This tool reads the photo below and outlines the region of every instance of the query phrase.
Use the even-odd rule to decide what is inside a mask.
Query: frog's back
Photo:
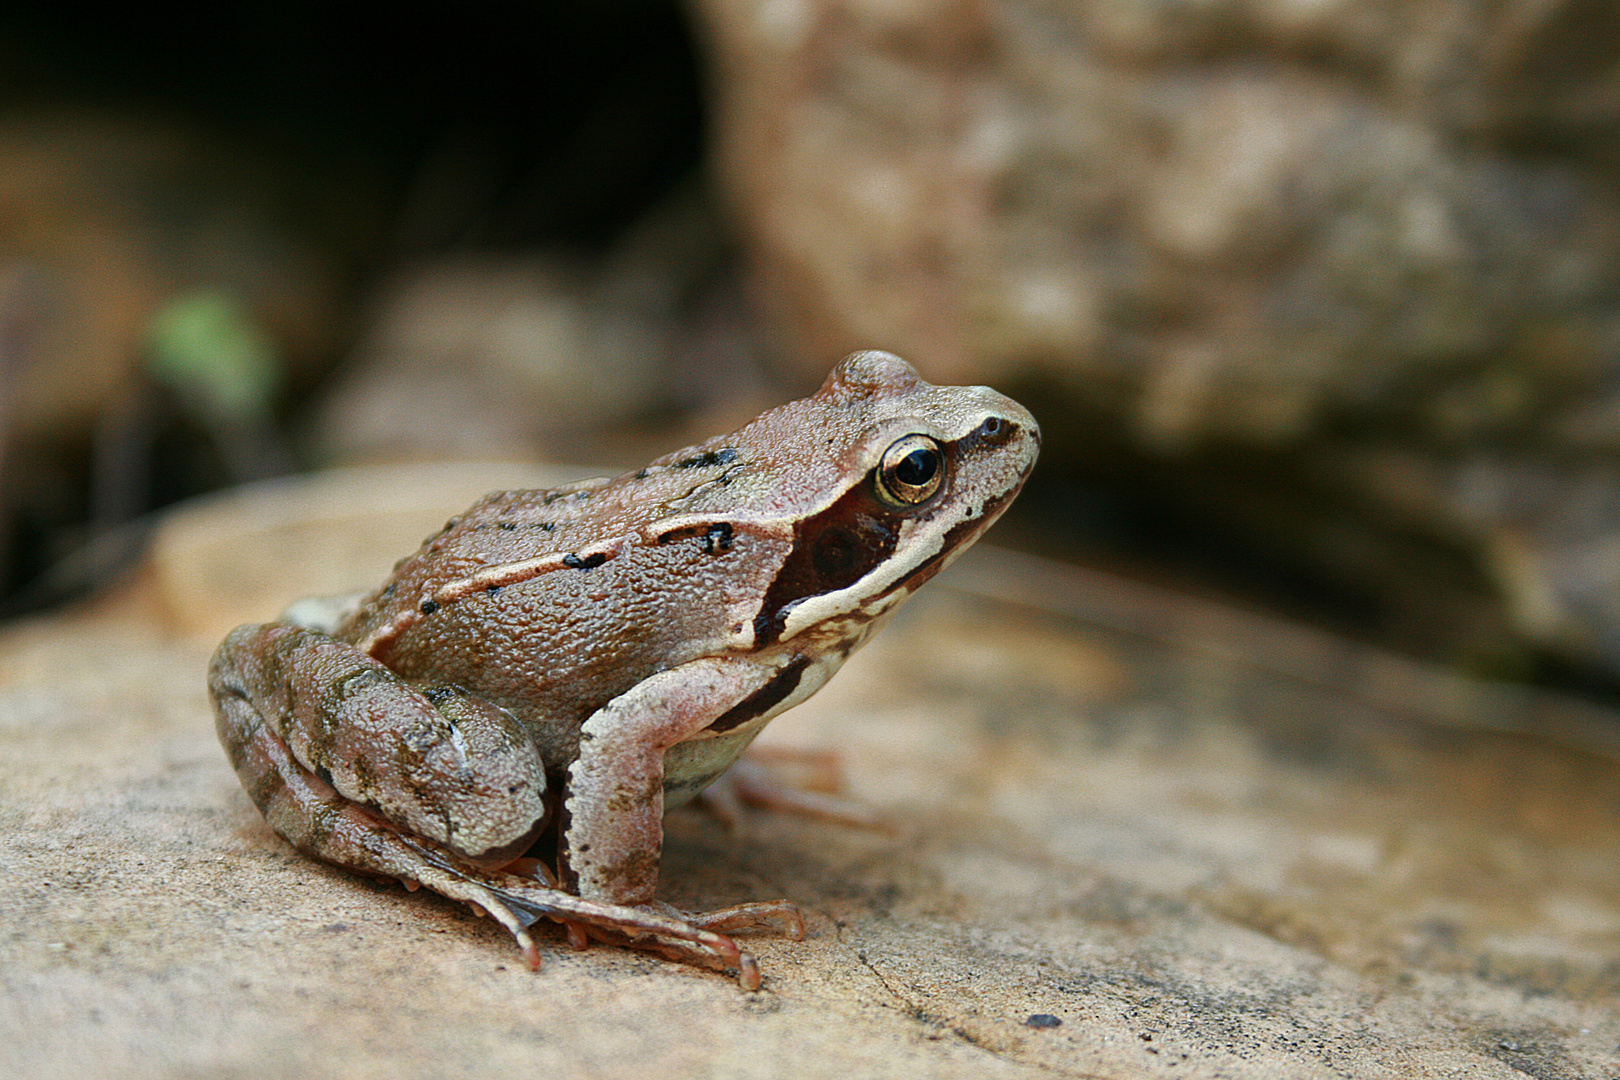
[[[658,500],[640,502],[624,497],[649,479],[632,473],[618,480],[554,491],[500,491],[481,500],[398,566],[391,581],[367,599],[339,634],[408,679],[458,684],[512,709],[533,729],[555,727],[565,741],[593,709],[657,671],[703,656],[751,648],[759,596],[792,541],[768,528],[735,527],[714,514],[692,517]]]
[[[496,492],[477,503],[397,567],[393,580],[366,600],[339,635],[409,679],[454,683],[511,708],[535,733],[549,762],[565,760],[580,721],[605,702],[655,673],[704,657],[757,652],[766,663],[786,663],[788,652],[847,655],[871,621],[894,606],[984,529],[1013,496],[1033,461],[1039,435],[1028,412],[985,387],[932,387],[896,357],[861,353],[839,365],[816,395],[771,410],[738,431],[657,459],[633,473],[552,490]],[[914,466],[917,486],[897,494],[880,484]]]

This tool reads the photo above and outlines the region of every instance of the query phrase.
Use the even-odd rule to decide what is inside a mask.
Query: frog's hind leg
[[[544,883],[544,874],[531,877],[477,868],[432,842],[408,836],[342,795],[295,759],[283,740],[266,725],[246,696],[226,692],[216,695],[222,739],[242,782],[272,828],[299,850],[351,869],[421,885],[485,912],[511,932],[531,969],[540,968],[540,954],[528,928],[541,917],[564,924],[577,945],[587,938],[649,950],[670,958],[718,970],[735,969],[744,988],[757,989],[760,977],[754,960],[730,938],[678,912],[626,907],[585,900]]]
[[[209,669],[209,687],[216,709],[218,734],[244,784],[263,809],[254,787],[265,768],[250,776],[240,755],[266,735],[275,737],[297,765],[341,796],[409,835],[429,838],[479,865],[498,866],[526,853],[542,829],[546,812],[546,779],[539,753],[518,720],[501,706],[456,687],[415,685],[346,642],[287,623],[238,627],[221,644]],[[317,847],[312,854],[335,858]]]
[[[243,785],[275,831],[308,854],[360,871],[398,878],[476,906],[504,924],[534,967],[540,958],[527,928],[540,917],[563,923],[577,944],[589,936],[649,950],[707,968],[737,970],[744,987],[757,988],[760,979],[754,960],[718,928],[760,923],[762,918],[716,912],[715,925],[654,905],[627,906],[567,893],[541,877],[502,872],[524,856],[543,820],[544,773],[536,750],[506,710],[453,687],[418,687],[346,643],[303,628],[274,624],[237,628],[223,642],[209,671],[219,736]]]
[[[429,842],[404,835],[348,799],[296,762],[283,741],[260,722],[230,724],[230,730],[244,735],[227,746],[247,789],[273,829],[300,850],[351,869],[421,885],[487,913],[511,932],[531,969],[540,968],[540,954],[528,928],[541,917],[571,926],[591,925],[602,938],[653,949],[679,959],[717,969],[736,968],[744,985],[758,986],[757,966],[731,939],[674,916],[588,901],[530,879],[460,864],[454,855]],[[224,698],[219,707],[230,710],[252,709],[243,699]]]
[[[423,857],[418,846],[366,810],[340,796],[336,790],[296,762],[283,741],[259,720],[251,704],[242,697],[217,698],[222,717],[221,731],[232,733],[225,746],[245,787],[273,830],[301,851],[355,870],[399,879],[412,887],[421,884],[446,896],[472,904],[502,924],[513,935],[530,968],[539,969],[539,951],[527,929],[535,917],[520,917],[487,888]]]

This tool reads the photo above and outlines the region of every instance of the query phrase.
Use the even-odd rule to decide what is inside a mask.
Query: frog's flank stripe
[[[618,538],[607,543],[573,552],[551,552],[528,559],[496,565],[443,585],[417,607],[403,611],[394,621],[377,629],[356,646],[363,652],[373,655],[384,649],[421,618],[436,613],[440,608],[474,594],[497,592],[504,587],[533,579],[543,574],[566,569],[591,570],[619,557],[624,545],[624,538]]]
[[[804,672],[810,662],[808,657],[799,655],[778,671],[761,687],[713,721],[706,730],[717,733],[722,733],[736,728],[765,713],[788,697],[798,686]]]
[[[620,556],[623,545],[622,538],[605,544],[572,552],[554,552],[528,559],[492,566],[480,572],[447,584],[434,593],[433,599],[441,606],[491,588],[501,588],[562,569],[594,569]]]

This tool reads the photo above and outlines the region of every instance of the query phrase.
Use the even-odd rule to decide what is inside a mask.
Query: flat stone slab
[[[1443,724],[1352,677],[1305,679],[1139,628],[1101,627],[1058,599],[1088,585],[1049,564],[967,559],[932,585],[814,700],[774,722],[762,744],[839,753],[849,795],[881,811],[893,834],[755,812],[736,835],[699,809],[670,816],[662,894],[692,909],[786,896],[806,907],[807,939],[748,936],[766,979],[756,994],[719,975],[618,949],[570,950],[559,931],[541,929],[542,972],[529,973],[503,929],[451,902],[312,862],[269,833],[215,743],[202,672],[222,625],[265,617],[307,589],[371,585],[413,542],[486,488],[520,480],[453,472],[329,477],[222,500],[181,513],[160,536],[140,581],[114,602],[0,629],[0,1076],[23,1078],[117,1074],[136,1077],[848,1076],[1611,1078],[1620,1075],[1620,763],[1600,745],[1609,717],[1583,712],[1596,742],[1468,725],[1466,707]],[[1208,604],[1162,607],[1158,624],[1210,625]],[[985,599],[1010,573],[1050,604]]]

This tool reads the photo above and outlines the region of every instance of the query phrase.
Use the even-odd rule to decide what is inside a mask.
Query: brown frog
[[[334,616],[236,628],[219,647],[208,674],[221,739],[242,782],[273,828],[302,851],[360,871],[396,877],[478,906],[510,929],[532,967],[540,960],[527,928],[541,916],[563,923],[578,946],[594,937],[737,973],[744,987],[758,988],[758,965],[724,931],[774,920],[802,934],[798,910],[785,900],[693,914],[654,901],[665,811],[689,799],[721,774],[772,717],[811,696],[899,603],[982,534],[1014,498],[1037,458],[1039,428],[1025,408],[986,387],[934,387],[894,355],[863,351],[838,364],[816,395],[770,410],[739,431],[661,458],[631,474],[549,490],[497,492],[481,500],[399,564],[385,585]]]

